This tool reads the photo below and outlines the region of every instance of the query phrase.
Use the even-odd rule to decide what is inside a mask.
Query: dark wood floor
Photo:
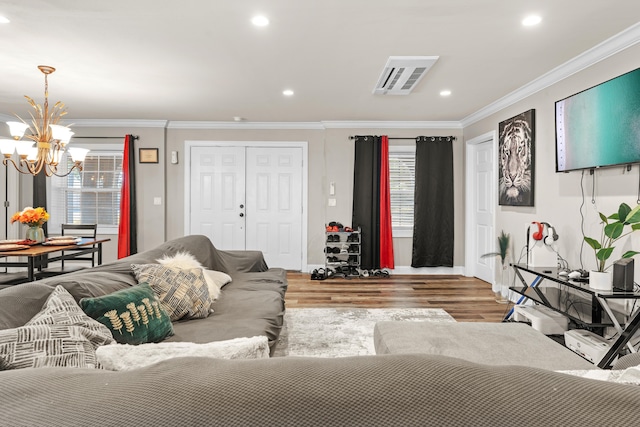
[[[490,284],[478,279],[455,275],[396,275],[386,278],[329,279],[321,281],[312,281],[309,274],[289,272],[288,277],[289,285],[286,295],[286,306],[290,308],[319,308],[342,307],[383,308],[443,308],[459,322],[501,322],[506,312],[508,305],[496,303]]]

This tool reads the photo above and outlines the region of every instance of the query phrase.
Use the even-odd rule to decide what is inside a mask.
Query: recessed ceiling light
[[[523,19],[522,24],[522,25],[527,26],[533,26],[539,24],[542,20],[541,16],[535,15],[530,15]]]
[[[5,23],[3,24],[10,23],[10,20],[9,19],[5,17],[0,15],[0,23]]]
[[[294,91],[289,89],[287,89],[282,92],[284,94],[282,95],[288,96],[292,96],[294,95]]]
[[[247,120],[243,117],[239,116],[235,116],[234,115],[233,120],[237,122],[242,122]]]
[[[253,17],[251,21],[253,25],[257,26],[262,27],[269,25],[269,21],[268,18],[262,15],[258,15]]]
[[[449,90],[443,90],[440,92],[440,96],[445,97],[449,96],[451,95],[451,91]]]

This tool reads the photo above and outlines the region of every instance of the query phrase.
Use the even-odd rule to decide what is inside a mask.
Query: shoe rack
[[[359,270],[361,261],[361,234],[360,229],[353,230],[347,227],[341,228],[325,226],[325,267],[348,276],[360,276]]]

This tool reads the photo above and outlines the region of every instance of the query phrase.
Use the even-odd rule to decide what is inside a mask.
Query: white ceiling
[[[66,102],[70,119],[121,119],[191,121],[232,121],[235,116],[258,122],[376,121],[460,121],[640,21],[640,0],[563,0],[519,1],[507,0],[239,0],[115,0],[105,1],[71,0],[0,1],[0,13],[12,21],[0,26],[0,114],[28,116],[29,108],[22,95],[28,95],[40,102],[43,97],[43,76],[35,66],[43,64],[58,68],[49,79],[50,100]],[[437,56],[441,57],[409,96],[377,96],[371,93],[389,56]],[[543,23],[530,29],[519,23],[529,12],[541,14]],[[256,13],[267,15],[272,24],[260,29],[249,22]],[[288,87],[296,92],[293,97],[284,97],[281,92]],[[448,99],[438,96],[442,88],[453,91]]]

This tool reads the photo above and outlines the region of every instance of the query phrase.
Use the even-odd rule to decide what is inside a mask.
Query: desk
[[[591,289],[587,283],[577,282],[559,275],[557,268],[547,268],[529,267],[519,264],[512,264],[515,273],[523,286],[515,286],[510,289],[521,295],[517,303],[520,304],[530,300],[548,307],[561,313],[580,326],[602,333],[606,327],[614,327],[619,334],[602,360],[598,363],[598,367],[603,368],[610,366],[624,346],[628,346],[631,352],[636,351],[629,343],[630,339],[640,327],[640,307],[635,308],[631,314],[610,307],[609,300],[640,300],[640,292],[612,291],[603,291]],[[527,282],[521,273],[526,272],[535,276],[531,282]],[[509,320],[513,313],[513,307],[504,319]],[[580,310],[579,306],[587,309]]]
[[[102,243],[109,241],[111,239],[96,239],[90,238],[82,238],[77,244],[71,245],[44,245],[40,244],[34,245],[26,249],[13,251],[0,251],[0,258],[13,257],[25,257],[27,261],[18,261],[14,262],[0,261],[0,268],[5,267],[26,267],[29,281],[35,280],[35,270],[41,270],[48,263],[63,260],[69,260],[86,254],[97,253],[98,265],[102,264]],[[76,249],[75,251],[53,257],[48,257],[44,260],[42,256],[64,251],[70,249]],[[77,249],[86,246],[91,246],[82,251]],[[92,245],[96,245],[95,249]]]

